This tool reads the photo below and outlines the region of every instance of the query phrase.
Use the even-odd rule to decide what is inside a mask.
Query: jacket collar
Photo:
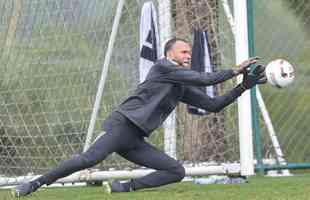
[[[176,62],[169,59],[165,57],[158,60],[158,62],[159,64],[164,65],[170,65],[179,66]]]

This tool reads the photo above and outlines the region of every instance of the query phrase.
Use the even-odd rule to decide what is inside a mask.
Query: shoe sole
[[[112,193],[111,186],[109,182],[103,182],[102,185],[103,189],[105,193],[110,194]]]

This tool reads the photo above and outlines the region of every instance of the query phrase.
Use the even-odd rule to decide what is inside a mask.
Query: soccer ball
[[[270,84],[279,88],[283,88],[286,87],[291,84],[294,80],[295,76],[294,71],[294,67],[287,61],[283,59],[276,59],[267,64],[265,71],[266,76],[269,84]]]

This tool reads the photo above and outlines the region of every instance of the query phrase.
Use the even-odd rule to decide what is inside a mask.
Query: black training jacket
[[[244,89],[238,86],[230,91],[221,96],[211,98],[200,90],[197,86],[206,86],[216,84],[232,78],[234,75],[233,70],[224,70],[213,73],[201,73],[188,69],[176,65],[164,58],[157,61],[154,66],[150,70],[145,81],[139,84],[137,88],[132,95],[127,98],[116,110],[124,115],[145,132],[145,136],[149,136],[151,132],[162,124],[179,102],[181,102],[204,109],[211,112],[217,112],[234,101],[238,97],[241,95]]]

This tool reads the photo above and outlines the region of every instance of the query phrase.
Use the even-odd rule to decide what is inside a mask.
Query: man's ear
[[[169,59],[173,59],[173,54],[170,50],[169,52],[168,50],[166,58],[167,57]]]

